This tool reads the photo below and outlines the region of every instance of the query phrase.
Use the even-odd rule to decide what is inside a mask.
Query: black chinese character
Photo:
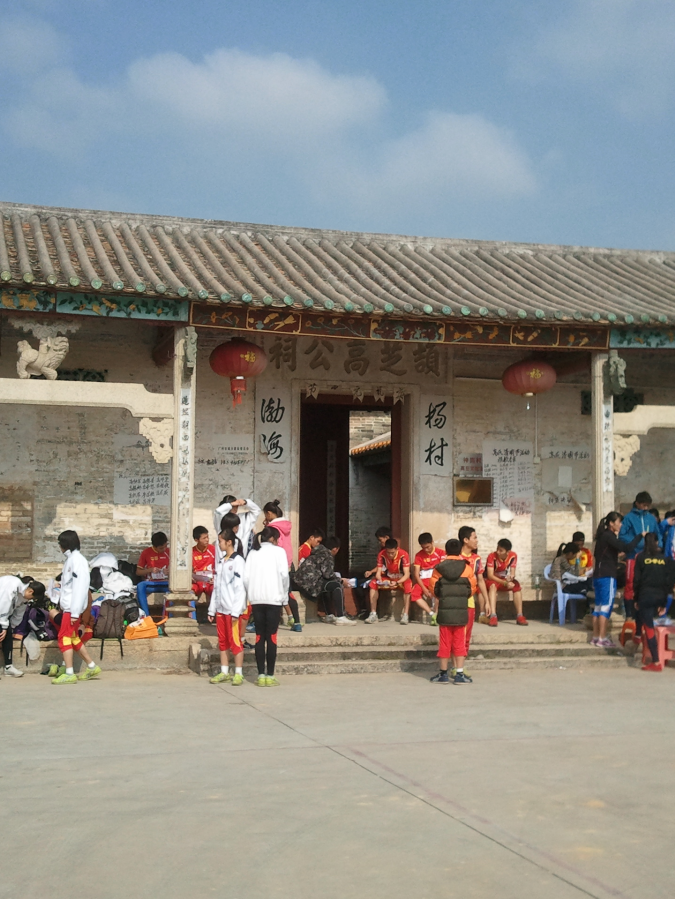
[[[261,402],[261,422],[266,423],[280,423],[284,417],[285,411],[285,407],[281,404],[281,400],[277,397],[276,404],[273,396],[266,400],[263,398]]]
[[[444,466],[444,451],[448,446],[448,444],[442,437],[438,443],[433,437],[425,451],[425,464],[442,467]]]
[[[274,431],[269,435],[262,434],[261,436],[263,447],[263,451],[267,453],[269,459],[273,461],[279,461],[283,456],[284,450],[280,443],[282,435]]]
[[[425,423],[426,427],[440,429],[444,428],[447,422],[447,417],[444,413],[447,403],[444,401],[437,404],[430,403],[425,418]]]

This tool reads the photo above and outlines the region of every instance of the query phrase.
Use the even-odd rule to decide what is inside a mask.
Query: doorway
[[[341,538],[341,547],[336,559],[336,569],[345,574],[373,566],[375,553],[374,531],[380,525],[391,525],[396,535],[401,532],[401,502],[400,481],[401,459],[401,407],[386,401],[377,403],[367,396],[361,404],[345,396],[319,395],[316,399],[303,398],[301,410],[299,536],[301,543],[315,526]]]

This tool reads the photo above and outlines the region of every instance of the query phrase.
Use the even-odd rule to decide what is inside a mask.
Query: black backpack
[[[120,640],[123,637],[125,628],[124,622],[125,618],[125,603],[117,600],[104,600],[100,606],[99,614],[94,625],[94,637],[101,639],[116,639]]]
[[[124,607],[123,617],[125,622],[129,624],[137,621],[139,617],[139,605],[135,596],[131,594],[124,594],[119,597]]]

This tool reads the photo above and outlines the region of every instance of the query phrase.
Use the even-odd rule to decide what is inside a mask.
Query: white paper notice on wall
[[[291,445],[291,402],[290,391],[284,387],[261,387],[256,390],[256,417],[255,424],[257,440],[257,451],[259,455],[259,462],[263,464],[267,462],[279,465],[290,461]]]
[[[482,453],[472,453],[470,454],[462,454],[458,460],[458,476],[464,478],[479,477],[483,477],[483,458]]]
[[[149,476],[130,477],[116,476],[114,482],[114,491],[113,498],[115,504],[124,505],[149,505],[168,506],[170,502],[170,475],[153,475]]]
[[[544,502],[549,506],[567,507],[572,506],[577,502],[588,504],[591,500],[591,452],[589,446],[564,444],[555,446],[545,446],[541,448],[541,486]]]
[[[531,442],[483,441],[483,477],[492,477],[494,482],[493,497],[493,505],[497,508],[504,506],[516,515],[532,514],[534,501],[533,446]]]
[[[571,489],[573,481],[573,470],[571,466],[559,466],[558,471],[558,486],[563,489]]]
[[[450,476],[452,472],[452,426],[450,412],[450,405],[447,397],[438,395],[428,396],[421,396],[419,428],[420,432],[420,452],[419,469],[421,474],[440,476]]]

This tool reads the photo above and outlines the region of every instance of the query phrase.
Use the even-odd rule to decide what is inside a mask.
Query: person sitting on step
[[[512,549],[512,544],[510,540],[504,538],[498,541],[496,551],[488,555],[486,565],[487,582],[490,610],[496,617],[498,593],[506,593],[513,602],[516,610],[516,621],[518,625],[527,626],[528,622],[523,613],[522,589],[516,578],[517,555]]]
[[[379,620],[377,614],[377,605],[380,589],[384,589],[389,591],[402,590],[404,594],[404,604],[407,597],[408,603],[412,588],[412,583],[410,579],[410,560],[407,552],[399,547],[398,542],[395,538],[391,537],[384,542],[384,547],[378,555],[376,573],[374,580],[370,582],[370,602],[371,612],[365,623],[375,623]],[[408,625],[408,615],[404,612],[401,617],[400,624]]]
[[[340,626],[353,626],[357,623],[345,615],[343,580],[338,572],[335,572],[335,557],[339,551],[342,542],[335,536],[330,536],[325,541],[317,544],[295,573],[294,579],[297,586],[306,597],[317,603],[323,599],[327,612],[325,622]]]

